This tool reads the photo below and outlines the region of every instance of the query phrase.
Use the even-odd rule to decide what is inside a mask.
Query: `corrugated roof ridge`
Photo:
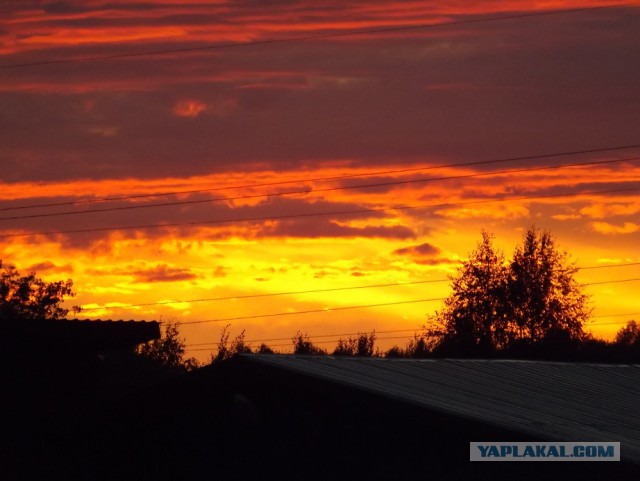
[[[374,357],[346,356],[320,355],[292,354],[270,354],[248,353],[243,353],[239,356],[250,358],[271,358],[275,356],[282,359],[288,358],[305,359],[323,359],[338,360],[352,362],[364,361],[373,362],[389,362],[426,363],[441,362],[464,363],[486,363],[509,364],[533,364],[556,365],[587,366],[612,367],[640,367],[640,364],[618,363],[579,362],[565,361],[534,360],[526,359],[503,359],[463,358],[396,358]]]
[[[71,319],[55,319],[56,321],[77,322],[83,322],[106,323],[158,323],[161,321],[153,320],[135,320],[131,319],[127,320],[121,319],[114,320],[110,319],[82,319],[75,318]]]

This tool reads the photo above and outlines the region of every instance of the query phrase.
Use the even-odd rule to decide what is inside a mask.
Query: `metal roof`
[[[76,350],[90,350],[102,351],[126,349],[160,337],[160,330],[159,323],[155,321],[130,321],[59,319],[55,320],[47,319],[12,319],[0,323],[0,344],[9,346],[18,345],[22,348],[33,348],[64,352],[69,349]]]
[[[430,409],[486,423],[531,436],[541,441],[620,441],[622,458],[640,465],[640,365],[591,364],[509,360],[395,359],[319,356],[267,355],[246,355],[248,360],[358,388]]]

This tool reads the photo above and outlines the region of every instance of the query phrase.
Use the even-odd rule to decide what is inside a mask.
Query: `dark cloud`
[[[437,247],[428,243],[422,243],[424,244],[410,246],[393,251],[393,254],[398,255],[406,255],[422,257],[429,256],[433,256],[437,255],[442,251]]]
[[[0,100],[1,178],[10,181],[41,179],[181,176],[252,168],[267,163],[276,169],[297,168],[342,158],[365,166],[487,159],[630,142],[637,139],[640,21],[637,7],[488,23],[403,36],[371,36],[347,41],[317,41],[215,51],[171,57],[149,57],[3,71]],[[336,16],[336,5],[276,2],[269,8],[229,5],[227,15],[235,21],[251,19],[250,25],[285,25],[282,11],[301,12],[300,27],[322,30],[327,20],[346,22],[359,18],[384,22],[383,14],[346,2]],[[94,42],[66,47],[44,44],[41,53],[30,51],[8,57],[13,62],[64,57],[132,52],[207,44],[207,40],[177,37],[105,44]],[[141,14],[137,20],[184,28],[200,26],[199,18],[220,27],[208,6],[173,4],[151,20]],[[209,108],[194,119],[179,118],[171,110],[183,98],[196,98]],[[88,97],[96,98],[96,107],[89,114],[78,107]],[[77,10],[81,4],[60,2],[48,8]],[[44,17],[32,33],[48,31]],[[142,4],[130,9],[132,15],[152,6]],[[406,18],[411,18],[409,5],[402,3]],[[219,39],[234,36],[231,26]],[[32,92],[14,92],[32,85]]]
[[[434,266],[450,264],[459,264],[460,261],[456,259],[444,258],[413,258],[413,262],[416,264],[421,265]]]
[[[455,264],[459,263],[459,260],[439,256],[443,250],[432,244],[428,243],[423,243],[418,245],[413,245],[398,249],[391,253],[395,255],[409,257],[414,264],[429,266],[436,266],[446,264]]]
[[[171,267],[165,264],[161,264],[151,268],[131,271],[131,274],[135,276],[136,280],[142,282],[173,282],[191,280],[195,279],[198,277],[188,269],[182,268]]]
[[[86,273],[96,276],[122,276],[131,277],[137,282],[172,282],[187,281],[195,279],[199,277],[189,269],[172,266],[165,264],[159,264],[151,267],[136,265],[131,265],[124,267],[118,267],[109,269],[101,268],[88,269]],[[208,277],[225,277],[226,273],[224,267],[218,265],[213,272],[207,273]]]
[[[260,237],[340,237],[349,238],[358,237],[379,238],[402,239],[414,238],[416,234],[410,227],[396,225],[392,226],[381,226],[369,225],[362,227],[356,227],[340,224],[334,221],[324,219],[308,220],[302,220],[292,221],[279,221],[274,225],[264,227],[260,233]]]
[[[53,272],[58,273],[73,273],[73,267],[69,264],[61,265],[57,265],[50,261],[44,261],[46,262],[37,263],[30,266],[26,269],[30,272],[43,273]]]
[[[373,226],[354,228],[339,224],[357,220],[381,219],[388,215],[383,212],[366,212],[367,206],[345,202],[332,202],[324,200],[288,198],[284,196],[267,198],[255,206],[233,206],[226,202],[208,201],[212,198],[203,193],[180,197],[172,196],[142,201],[119,201],[108,204],[109,207],[125,208],[121,210],[84,214],[8,220],[0,220],[0,235],[21,232],[55,232],[73,230],[86,230],[90,231],[70,234],[50,234],[45,237],[58,240],[67,248],[83,248],[99,242],[121,228],[120,235],[130,238],[159,238],[170,235],[188,235],[204,228],[213,229],[223,238],[243,233],[248,236],[269,235],[280,236],[289,231],[297,236],[339,236],[352,237],[360,235],[413,237],[412,231],[405,227],[386,228]],[[180,201],[207,200],[206,202],[188,205],[178,205],[128,210],[127,206]],[[40,210],[6,212],[3,217],[11,217],[17,215],[37,214]],[[79,211],[93,208],[105,208],[105,204],[89,204],[89,206],[76,206]],[[73,207],[61,206],[48,212],[64,212],[73,211]],[[270,227],[263,225],[270,219],[283,219]],[[7,202],[0,205],[10,207],[22,204],[18,202]],[[36,238],[25,238],[36,243]],[[175,227],[169,224],[182,224]],[[164,227],[150,228],[155,225]]]

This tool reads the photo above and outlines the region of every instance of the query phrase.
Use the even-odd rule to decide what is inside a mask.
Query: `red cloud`
[[[187,269],[170,267],[165,264],[162,264],[149,269],[143,269],[132,272],[138,281],[145,282],[171,282],[189,280],[195,279],[197,276]]]
[[[191,99],[180,101],[174,105],[173,111],[176,115],[184,117],[197,117],[201,113],[207,109],[207,105],[197,100]]]
[[[261,236],[266,237],[298,237],[319,238],[340,237],[345,238],[364,237],[375,238],[406,239],[415,237],[415,233],[411,228],[401,225],[386,226],[382,225],[368,225],[361,227],[340,224],[332,220],[320,219],[297,219],[294,221],[279,221],[270,226],[264,227],[261,232]]]
[[[393,254],[398,255],[408,255],[420,257],[430,256],[434,256],[440,253],[441,251],[439,248],[428,243],[423,243],[423,244],[405,247],[406,248],[401,248],[394,251]]]

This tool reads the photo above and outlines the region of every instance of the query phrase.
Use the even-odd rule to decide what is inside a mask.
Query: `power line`
[[[407,339],[412,336],[405,335],[403,336],[393,336],[377,338],[376,340],[382,340],[403,339]],[[340,341],[340,339],[334,339],[336,340],[314,341],[314,344],[325,344],[336,343]],[[212,351],[214,348],[187,348],[186,351]],[[292,342],[285,344],[279,344],[271,345],[268,347],[277,347],[292,346]],[[245,341],[248,343],[249,341]]]
[[[640,265],[640,262],[633,262],[631,263],[625,263],[615,264],[601,265],[582,267],[577,267],[581,270],[586,270],[597,269],[608,268],[623,267]]]
[[[636,312],[637,313],[612,314],[604,315],[590,316],[593,318],[602,318],[623,317],[639,315],[640,315],[640,313]],[[597,325],[605,325],[608,323],[600,323]]]
[[[594,282],[586,284],[584,285],[591,285],[591,286],[595,285],[599,285],[617,283],[622,283],[639,281],[640,279],[640,278],[630,278],[628,279],[624,279],[612,281]]]
[[[390,306],[407,304],[429,302],[446,300],[443,298],[430,298],[428,299],[423,299],[372,304],[352,306],[345,306],[329,308],[290,312],[280,313],[274,313],[259,315],[243,316],[228,318],[213,319],[197,321],[191,321],[177,322],[176,325],[188,325],[218,322],[223,322],[241,320],[245,320],[261,318],[287,316],[337,311]]]
[[[343,336],[359,336],[363,334],[367,335],[370,332],[360,332],[353,332],[315,335],[305,335],[310,339],[316,339],[328,337],[338,338],[326,341],[314,341],[315,344],[339,342]],[[377,334],[389,334],[401,332],[412,332],[417,333],[424,330],[424,326],[420,328],[406,329],[396,329],[380,331],[373,329],[370,333]],[[295,336],[280,337],[261,339],[248,339],[244,341],[247,344],[259,342],[285,341],[294,340]],[[199,349],[201,348],[192,349],[187,349],[187,351],[210,351],[214,346],[218,346],[222,343],[216,342],[199,342],[201,343],[186,344],[186,347],[199,346],[212,346],[211,348]],[[632,312],[624,314],[608,314],[596,316],[591,316],[592,319],[601,318],[620,317],[639,316],[640,312]],[[588,327],[593,327],[624,324],[628,321],[617,321],[615,322],[600,322],[596,324],[585,326]],[[410,339],[410,335],[404,336],[376,337],[376,340],[401,339]],[[292,344],[272,344],[268,347],[279,347],[288,346]]]
[[[560,152],[494,159],[433,166],[369,172],[358,174],[310,178],[265,183],[240,185],[214,188],[176,191],[148,194],[141,194],[62,202],[33,204],[29,205],[0,208],[0,211],[22,210],[35,208],[80,205],[95,203],[158,197],[213,192],[217,191],[246,189],[313,182],[342,180],[354,178],[413,172],[434,170],[439,169],[487,165],[499,163],[559,157],[640,148],[640,144],[626,145]],[[232,200],[238,198],[222,198],[217,200]],[[637,160],[636,158],[621,160]],[[306,193],[305,190],[299,193]]]
[[[342,333],[337,333],[321,335],[305,335],[310,339],[324,338],[329,337],[339,339],[331,341],[321,341],[324,342],[336,342],[342,338],[342,336],[359,336],[363,334],[368,335],[370,333],[359,331],[360,332]],[[418,328],[389,330],[372,330],[371,333],[380,334],[404,332],[413,332],[417,333],[426,329],[423,327]],[[280,341],[290,340],[296,337],[294,336],[288,336],[290,337],[257,339],[244,340],[245,343],[250,343]],[[640,315],[640,313],[630,313],[626,314],[597,316],[592,316],[592,318],[627,317],[636,315]],[[198,343],[186,344],[187,347],[198,346],[216,346],[222,344],[219,342],[209,342],[205,343]],[[595,327],[603,325],[615,325],[628,322],[626,321],[616,321],[618,322],[598,323],[588,327]],[[380,338],[376,337],[376,340],[390,339],[388,338]],[[403,338],[408,338],[412,336],[399,336]]]
[[[110,306],[101,307],[83,308],[83,311],[90,310],[115,309],[121,309],[135,307],[142,307],[185,303],[206,302],[243,299],[248,299],[303,294],[340,291],[400,286],[424,284],[431,283],[448,282],[450,279],[436,279],[434,280],[429,280],[368,285],[360,286],[342,287],[319,289],[256,294],[235,296],[231,296],[212,298],[205,298],[177,301],[165,301],[109,307]]]
[[[451,280],[447,279],[432,279],[419,281],[401,282],[381,284],[372,284],[368,285],[318,289],[291,291],[234,296],[230,296],[210,298],[203,298],[169,301],[162,301],[145,303],[110,306],[105,306],[82,308],[82,311],[125,309],[131,308],[190,303],[211,302],[218,301],[249,299],[293,295],[328,292],[354,290],[373,288],[391,287],[448,282]],[[577,269],[584,270],[633,266],[640,265],[640,262],[616,264],[603,265],[599,266],[577,267]]]
[[[321,335],[305,336],[311,339],[331,337],[348,336],[355,336],[368,333],[359,332],[353,333],[337,333]],[[295,336],[288,336],[290,337],[277,338],[257,339],[245,340],[244,343],[269,342],[276,341],[291,340]],[[371,331],[376,334],[382,334],[404,332],[410,332],[412,331],[417,332],[423,330],[423,328],[416,328],[412,329],[407,329],[385,330],[380,331],[376,330]],[[186,344],[186,346],[196,346],[215,345],[219,345],[219,342],[211,342],[207,343],[200,343]]]
[[[569,194],[553,194],[533,196],[505,197],[494,199],[488,199],[451,203],[429,204],[421,205],[360,209],[344,211],[331,211],[315,213],[293,214],[247,218],[221,219],[186,222],[179,222],[159,224],[143,224],[127,226],[92,228],[24,233],[2,234],[0,238],[14,238],[41,235],[54,235],[75,234],[143,229],[158,229],[172,227],[183,227],[207,225],[214,225],[245,222],[253,222],[271,220],[285,220],[297,218],[306,218],[328,216],[353,215],[357,214],[408,210],[438,208],[504,202],[574,197],[585,195],[595,195],[638,191],[639,187],[629,188],[586,191]]]
[[[337,339],[318,341],[314,341],[314,344],[336,343],[342,340],[342,336],[357,336],[363,334],[369,334],[366,332],[359,332],[355,333],[348,333],[305,336],[310,339],[330,337],[338,337]],[[211,351],[221,343],[212,342],[210,343],[202,343],[186,344],[186,351]],[[247,340],[243,341],[248,344],[251,343],[287,340],[293,340],[295,336],[281,338],[259,339]],[[417,333],[425,328],[415,328],[413,329],[404,329],[379,331],[373,330],[372,333],[382,333],[413,332]],[[597,316],[592,316],[592,318],[621,317],[635,316],[640,315],[640,313],[630,313],[626,314]],[[619,321],[615,322],[600,323],[587,326],[588,328],[609,325],[616,325],[625,324],[629,321]],[[376,340],[407,339],[413,337],[409,335],[401,336],[376,337]],[[291,346],[292,342],[285,344],[270,344],[269,347],[280,347]],[[212,346],[208,348],[194,348],[190,346]]]
[[[29,67],[79,63],[157,56],[173,55],[236,48],[312,41],[317,40],[399,32],[406,31],[445,28],[451,26],[485,23],[573,13],[628,6],[624,4],[613,5],[556,10],[509,15],[486,18],[479,18],[446,22],[366,29],[344,32],[325,33],[302,36],[222,44],[194,47],[187,47],[172,49],[164,49],[142,52],[132,52],[98,56],[37,61],[14,64],[0,65],[0,70],[15,69]]]
[[[596,327],[610,325],[616,325],[627,324],[628,321],[624,320],[626,321],[621,321],[609,322],[599,323],[587,326],[588,327]],[[621,315],[599,316],[593,316],[596,317],[624,317],[639,316],[640,314],[640,313],[635,312],[637,313],[630,313]]]
[[[206,344],[198,344],[186,345],[186,351],[212,351],[220,343],[206,343],[212,347],[204,348],[193,348],[188,346],[204,345]],[[404,335],[402,336],[389,336],[376,338],[376,341],[400,339],[411,339],[412,335]],[[293,336],[290,338],[280,338],[275,340],[284,340],[291,339],[291,342],[284,344],[269,344],[269,348],[292,346],[293,342]],[[313,344],[330,344],[337,343],[342,339],[341,337],[336,339],[316,341],[313,341]],[[609,325],[618,325],[628,322],[626,321],[619,321],[621,322],[605,323],[600,323],[595,326]],[[406,329],[408,330],[388,331],[379,331],[382,332],[392,332],[415,331],[416,333],[422,329]],[[365,333],[357,333],[353,334],[336,334],[336,336],[352,335],[367,334]],[[320,337],[328,337],[326,336],[307,336],[308,338],[313,339]],[[259,342],[261,340],[248,340],[244,343]],[[639,315],[640,313],[632,314],[633,315]],[[595,327],[593,326],[586,326],[589,327]]]
[[[348,186],[330,187],[318,189],[300,189],[292,191],[245,195],[210,199],[202,199],[166,202],[153,204],[133,205],[92,209],[81,211],[69,211],[53,213],[30,214],[26,215],[9,217],[0,217],[0,221],[42,218],[109,212],[184,205],[190,205],[215,202],[266,197],[280,197],[290,195],[329,192],[356,189],[360,189],[422,183],[465,179],[507,174],[550,170],[582,166],[604,165],[640,159],[639,157],[574,163],[551,166],[522,168],[499,171],[427,178],[381,182]]]
[[[328,338],[326,337],[337,338],[337,341],[344,336],[358,336],[364,334],[368,336],[369,332],[365,331],[358,331],[360,332],[337,333],[318,335],[306,335],[309,339]],[[387,330],[377,330],[373,329],[370,333],[378,334],[383,334],[405,332],[413,332],[417,333],[425,329],[424,326],[419,328]],[[293,339],[296,336],[290,336],[288,337],[254,339],[244,340],[245,343],[258,343],[278,341],[284,341]],[[640,313],[627,313],[625,314],[618,314],[591,316],[592,319],[599,318],[622,317],[626,317],[640,315]],[[203,343],[196,343],[186,344],[187,347],[198,346],[216,346],[222,344],[219,342],[207,342]],[[628,322],[626,321],[616,321],[618,322],[598,323],[588,327],[595,327],[603,325],[615,325]],[[376,337],[376,340],[389,339],[387,338],[380,338]],[[407,338],[411,336],[402,336],[400,337]],[[331,342],[338,342],[336,341],[328,341]]]
[[[177,325],[188,325],[208,323],[219,322],[224,322],[240,320],[248,320],[253,319],[275,317],[299,315],[337,311],[358,309],[390,306],[428,302],[442,301],[446,299],[446,297],[434,298],[392,302],[351,306],[342,306],[338,307],[279,313],[274,313],[253,315],[214,319],[195,321],[176,322]],[[634,278],[630,279],[613,280],[601,282],[589,283],[584,284],[585,286],[621,283],[636,281],[640,281],[640,278]]]

